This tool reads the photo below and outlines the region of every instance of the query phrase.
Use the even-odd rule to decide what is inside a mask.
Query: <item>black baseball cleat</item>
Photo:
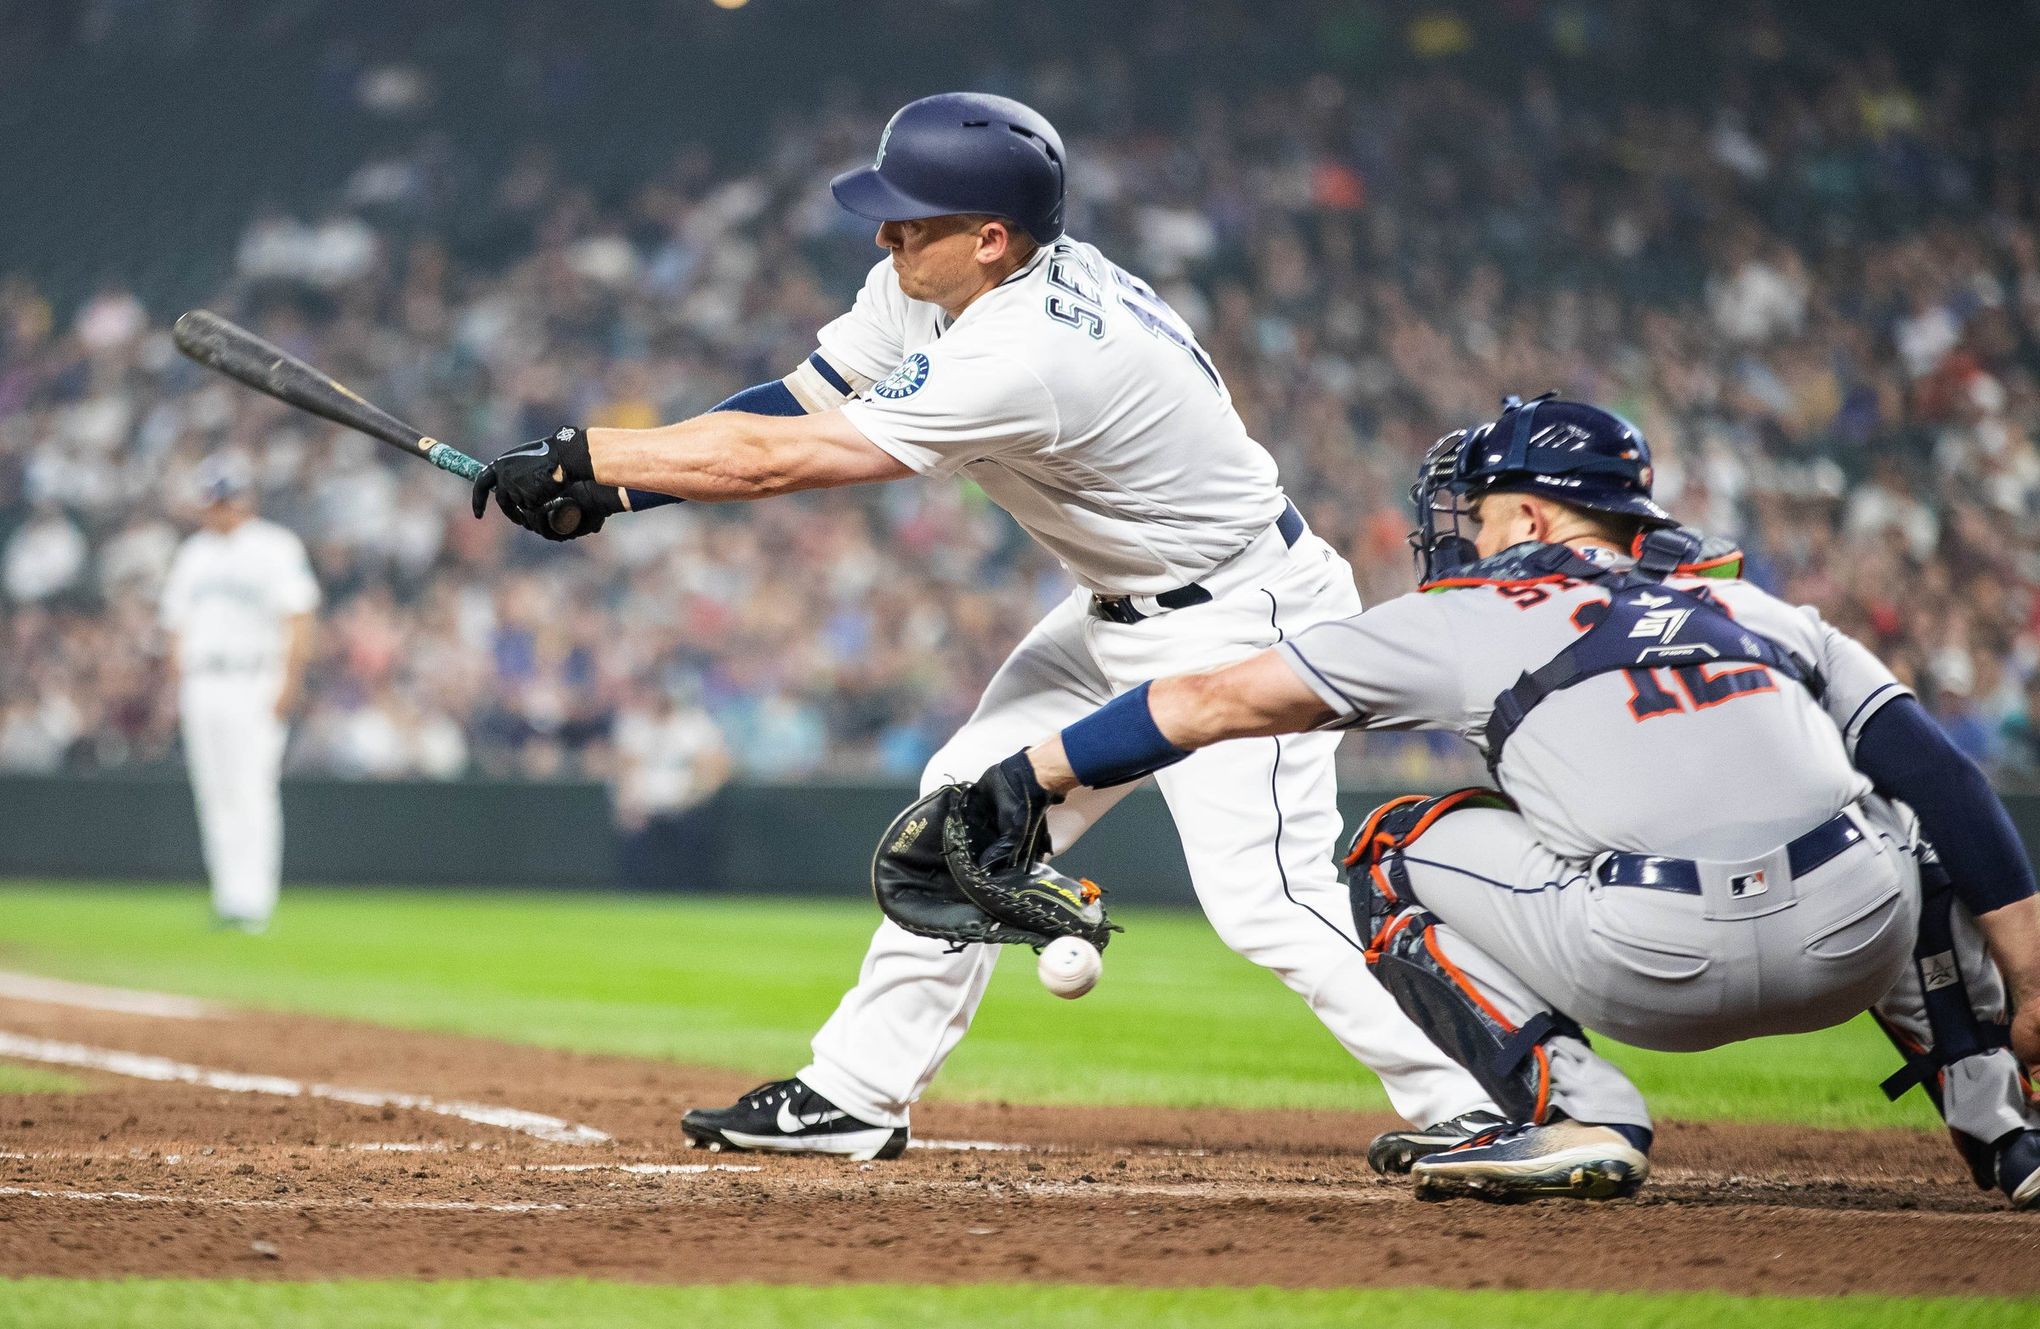
[[[694,1109],[684,1114],[681,1124],[687,1147],[718,1151],[727,1150],[839,1155],[855,1160],[894,1159],[904,1153],[909,1137],[909,1128],[874,1125],[854,1118],[796,1078],[766,1083],[742,1096],[733,1106],[721,1109]]]
[[[1415,1195],[1424,1201],[1462,1197],[1501,1202],[1540,1198],[1607,1200],[1632,1196],[1649,1175],[1648,1134],[1639,1128],[1620,1128],[1561,1119],[1542,1125],[1508,1124],[1418,1162],[1412,1168]]]
[[[1387,1132],[1373,1138],[1367,1153],[1367,1162],[1372,1170],[1383,1176],[1407,1175],[1418,1160],[1465,1143],[1481,1133],[1507,1124],[1507,1119],[1494,1112],[1477,1109],[1423,1128]]]
[[[2023,1211],[2040,1208],[2040,1130],[2025,1130],[2005,1141],[1997,1150],[1996,1169],[1998,1187],[2006,1195],[2014,1209]]]

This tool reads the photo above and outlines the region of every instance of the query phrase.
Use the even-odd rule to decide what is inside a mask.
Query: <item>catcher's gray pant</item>
[[[1955,898],[1932,862],[1925,870],[1924,905],[1914,960],[1874,1009],[1878,1021],[1907,1057],[1907,1070],[1886,1083],[1894,1096],[1913,1084],[1923,1084],[1983,1186],[1994,1184],[1992,1145],[2009,1134],[2040,1128],[2040,1117],[2019,1061],[2003,1043],[2003,1026],[2009,1015],[2006,988],[1972,915]]]
[[[1178,830],[1199,902],[1223,940],[1237,952],[1273,971],[1304,1000],[1344,1046],[1381,1077],[1393,1105],[1405,1117],[1425,1124],[1487,1104],[1482,1089],[1411,1024],[1369,973],[1331,853],[1341,830],[1332,769],[1338,734],[1236,740],[1207,748],[1155,777]],[[1151,678],[1217,667],[1272,645],[1289,633],[1360,609],[1349,567],[1327,544],[1308,534],[1290,549],[1268,535],[1222,570],[1229,576],[1212,603],[1124,625],[1090,615],[1088,595],[1076,592],[1032,630],[997,672],[973,716],[928,764],[921,788],[975,778],[990,764],[1053,734],[1117,694]],[[861,1120],[898,1127],[968,1027],[1002,948],[974,945],[953,953],[946,943],[913,935],[882,921],[854,986],[813,1041],[813,1062],[799,1074],[808,1085]],[[1056,851],[1064,852],[1133,786],[1078,792],[1052,811],[1047,822]]]
[[[1702,869],[1703,895],[1601,883],[1592,864],[1559,858],[1544,847],[1514,810],[1469,807],[1446,814],[1399,851],[1411,896],[1434,917],[1429,940],[1451,978],[1517,1029],[1541,1015],[1560,1015],[1635,1046],[1687,1052],[1755,1036],[1809,1031],[1847,1021],[1892,989],[1911,959],[1920,897],[1910,816],[1872,797],[1854,812],[1867,836],[1796,879],[1774,871],[1762,898],[1731,898],[1728,873]],[[1650,1126],[1643,1097],[1618,1069],[1579,1038],[1560,1031],[1544,1040],[1550,1071],[1543,1110],[1555,1109],[1586,1122]]]

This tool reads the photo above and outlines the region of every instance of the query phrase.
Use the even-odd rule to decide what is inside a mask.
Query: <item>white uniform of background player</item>
[[[1290,543],[1276,524],[1286,511],[1272,458],[1248,436],[1221,382],[1181,321],[1151,291],[1088,246],[1064,237],[1041,251],[952,325],[938,308],[906,299],[888,262],[874,267],[851,312],[821,330],[821,355],[840,372],[875,384],[842,412],[866,438],[923,476],[966,475],[1064,563],[1080,588],[1029,633],[997,673],[972,717],[926,766],[921,788],[973,778],[990,763],[1151,676],[1221,665],[1360,607],[1348,564],[1307,531]],[[1228,946],[1280,975],[1351,1052],[1380,1073],[1400,1114],[1429,1122],[1477,1107],[1484,1096],[1439,1056],[1368,974],[1330,854],[1342,826],[1335,805],[1333,734],[1233,742],[1159,775],[1201,905]],[[1000,952],[998,947],[950,948],[881,924],[855,986],[816,1038],[802,1081],[861,1120],[898,1127],[967,1028]],[[1049,816],[1054,849],[1063,854],[1131,786],[1075,796]],[[1211,593],[1212,602],[1163,613],[1150,597],[1195,582]],[[1126,596],[1149,618],[1121,624],[1094,613],[1093,595]]]
[[[319,592],[303,544],[290,530],[252,515],[249,470],[234,457],[209,458],[199,478],[207,504],[203,526],[182,544],[167,574],[160,617],[172,640],[184,747],[196,802],[215,915],[222,924],[256,931],[265,926],[277,902],[281,872],[282,821],[279,785],[288,710],[295,702]]]

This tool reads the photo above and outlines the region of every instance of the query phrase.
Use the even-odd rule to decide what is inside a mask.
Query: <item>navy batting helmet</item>
[[[1419,525],[1411,537],[1421,583],[1436,581],[1473,557],[1472,542],[1460,533],[1459,520],[1481,496],[1499,491],[1539,494],[1578,508],[1634,517],[1648,527],[1677,524],[1651,497],[1653,473],[1648,445],[1640,431],[1619,416],[1595,406],[1556,398],[1549,393],[1527,402],[1509,396],[1497,420],[1445,436],[1429,449],[1411,494]]]
[[[1018,101],[989,94],[958,92],[934,95],[907,104],[888,121],[873,165],[840,174],[831,183],[832,194],[847,210],[875,221],[902,221],[957,214],[983,213],[1007,219],[1045,245],[1063,234],[1064,152],[1058,133],[1044,117]]]

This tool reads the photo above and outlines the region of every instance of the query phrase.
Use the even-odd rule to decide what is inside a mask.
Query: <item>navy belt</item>
[[[1702,893],[1699,873],[1693,860],[1632,853],[1613,853],[1598,868],[1599,879],[1606,885],[1641,887],[1698,895]],[[1866,837],[1856,823],[1847,814],[1840,814],[1786,845],[1789,869],[1795,879],[1807,874]]]
[[[1124,624],[1136,623],[1152,616],[1135,607],[1128,596],[1107,596],[1093,594],[1090,612],[1097,617]],[[1201,584],[1191,583],[1156,595],[1152,598],[1165,612],[1210,603],[1215,597]],[[1274,525],[1287,547],[1293,547],[1308,530],[1304,520],[1292,502],[1285,499],[1284,507]]]

